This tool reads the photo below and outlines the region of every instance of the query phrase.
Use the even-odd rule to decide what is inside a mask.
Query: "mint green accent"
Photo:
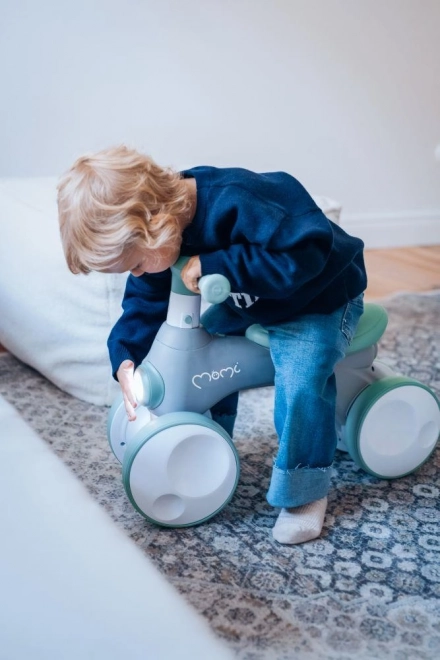
[[[351,343],[346,352],[346,356],[352,354],[374,345],[381,337],[385,331],[388,321],[388,315],[384,308],[378,305],[371,303],[366,303],[364,307],[364,311],[359,321],[355,335]]]
[[[199,281],[199,288],[204,299],[213,304],[218,304],[227,299],[230,293],[231,289],[229,281],[225,276],[218,274],[212,274],[201,277]]]
[[[372,475],[381,479],[393,479],[400,478],[412,473],[428,460],[432,452],[427,457],[427,458],[409,472],[404,473],[391,477],[385,477],[372,471],[368,466],[363,459],[358,446],[361,429],[369,411],[376,402],[388,392],[399,387],[410,385],[423,388],[432,395],[440,408],[440,402],[431,390],[426,386],[414,379],[402,376],[390,376],[382,379],[373,383],[360,392],[352,404],[348,412],[345,429],[345,443],[352,459],[367,472]]]
[[[122,480],[124,488],[131,503],[138,512],[151,523],[164,527],[174,528],[195,526],[201,524],[214,516],[222,510],[231,500],[235,492],[238,483],[240,471],[239,455],[230,437],[224,429],[217,423],[203,415],[197,413],[187,412],[176,412],[166,414],[152,421],[137,433],[131,440],[125,452],[122,469]],[[149,517],[138,507],[133,497],[130,486],[130,474],[132,466],[137,454],[148,441],[158,433],[172,427],[183,425],[197,425],[214,430],[225,439],[232,449],[235,458],[237,469],[235,482],[230,495],[226,501],[214,512],[202,519],[194,522],[183,524],[171,524],[161,523],[156,520]]]
[[[184,256],[180,256],[173,265],[172,268],[174,268],[180,272],[183,268],[188,262],[191,257]]]
[[[185,324],[190,325],[192,325],[192,316],[190,315],[186,315],[184,319]]]
[[[155,409],[162,403],[165,392],[165,386],[162,378],[158,370],[148,361],[144,361],[137,369],[141,374],[142,381],[144,389],[144,396],[141,403],[151,409]]]
[[[187,289],[181,278],[181,271],[188,261],[189,261],[190,257],[179,257],[175,263],[171,266],[172,276],[172,281],[171,288],[172,292],[182,295],[192,296],[199,295]]]
[[[119,461],[113,449],[111,441],[111,430],[113,421],[121,406],[123,406],[125,411],[122,392],[117,394],[117,395],[110,409],[107,419],[106,431],[108,443],[109,443],[111,450],[115,457]]]
[[[263,328],[260,324],[253,324],[247,328],[245,334],[246,338],[247,338],[255,343],[267,348],[269,348],[269,335],[268,331]]]

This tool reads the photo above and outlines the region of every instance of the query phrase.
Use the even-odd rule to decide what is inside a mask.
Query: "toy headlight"
[[[145,390],[142,377],[142,374],[139,368],[135,370],[134,377],[134,393],[136,400],[138,404],[145,405]]]
[[[160,374],[154,366],[149,362],[145,362],[136,369],[134,375],[134,392],[138,403],[146,406],[150,409],[157,408],[163,401],[165,390],[164,382]]]

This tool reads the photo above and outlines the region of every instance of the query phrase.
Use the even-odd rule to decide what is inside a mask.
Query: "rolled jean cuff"
[[[324,497],[328,494],[332,472],[332,466],[324,468],[299,468],[291,470],[283,470],[274,465],[269,489],[266,497],[269,504],[274,507],[286,508],[297,507],[315,501]]]

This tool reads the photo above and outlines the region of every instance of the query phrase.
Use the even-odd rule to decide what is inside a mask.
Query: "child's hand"
[[[181,277],[183,282],[187,288],[195,293],[200,293],[198,286],[198,281],[202,275],[201,270],[201,264],[199,256],[192,256],[183,268],[181,272]]]
[[[136,417],[134,409],[137,405],[134,395],[134,363],[130,360],[124,360],[121,364],[117,372],[117,377],[123,394],[124,404],[129,421],[134,421]]]

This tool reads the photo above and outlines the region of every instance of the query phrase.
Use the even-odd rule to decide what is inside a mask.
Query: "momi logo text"
[[[202,387],[208,384],[213,381],[217,381],[224,378],[232,378],[236,374],[240,373],[240,369],[237,362],[234,366],[223,368],[218,371],[207,372],[203,372],[199,374],[194,375],[192,379],[192,384],[198,389],[202,389]]]

